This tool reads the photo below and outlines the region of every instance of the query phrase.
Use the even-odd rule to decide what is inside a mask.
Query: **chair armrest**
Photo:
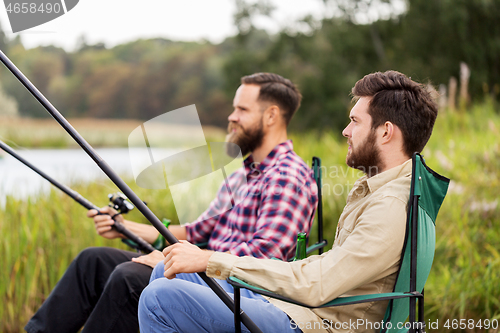
[[[256,293],[301,306],[309,308],[318,308],[338,306],[355,304],[375,301],[379,301],[410,297],[424,297],[421,293],[416,292],[410,293],[397,292],[374,294],[359,295],[355,296],[339,297],[331,301],[319,306],[313,307],[303,303],[275,293],[259,287],[253,286],[235,277],[229,277],[227,280],[228,283],[237,288],[246,288]]]
[[[389,300],[410,297],[423,297],[423,295],[417,292],[409,293],[411,292],[393,292],[389,293],[369,294],[343,297],[339,297],[331,301],[319,306],[319,308],[328,307],[338,306],[349,305],[368,302]]]
[[[310,253],[326,246],[328,242],[326,241],[328,240],[324,240],[321,242],[317,243],[310,246],[306,249],[306,254],[310,254]]]
[[[310,307],[309,306],[303,303],[296,301],[284,296],[277,294],[274,293],[265,289],[254,286],[251,285],[235,277],[228,277],[227,282],[236,288],[244,288],[252,291],[256,293],[285,301],[294,304],[306,307]]]

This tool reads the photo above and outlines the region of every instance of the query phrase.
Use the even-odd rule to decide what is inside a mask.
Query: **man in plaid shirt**
[[[310,170],[294,152],[291,139],[277,145],[261,163],[255,163],[251,155],[244,161],[247,184],[240,187],[236,196],[240,193],[249,193],[234,208],[212,218],[204,218],[210,209],[200,216],[195,222],[185,225],[188,241],[195,244],[208,242],[208,249],[223,252],[228,252],[238,256],[252,256],[260,258],[278,258],[284,260],[291,258],[294,254],[296,238],[299,232],[307,232],[311,226],[314,208],[317,202],[316,189],[310,175]],[[211,206],[218,206],[220,201],[227,200],[228,192],[221,190],[217,199],[212,202]],[[232,178],[238,177],[229,177],[230,185]]]
[[[243,77],[233,102],[234,110],[229,117],[227,141],[239,146],[243,155],[251,154],[244,160],[246,183],[234,194],[240,199],[233,208],[214,216],[213,209],[221,205],[231,197],[222,187],[212,205],[195,222],[181,226],[169,226],[169,230],[179,239],[195,243],[208,242],[208,250],[228,252],[238,256],[252,256],[262,258],[290,259],[294,255],[296,237],[299,232],[309,232],[317,203],[317,188],[310,170],[301,158],[294,153],[291,140],[287,140],[287,125],[300,105],[301,94],[291,81],[273,73],[258,73]],[[28,332],[76,332],[84,325],[83,332],[138,332],[137,310],[139,297],[149,280],[163,274],[163,254],[158,251],[142,256],[137,253],[110,248],[90,248],[83,251],[72,263],[49,297],[25,327]],[[98,234],[106,238],[122,237],[112,227],[111,215],[116,213],[109,206],[100,210],[110,215],[98,215],[94,209],[86,215],[93,218]],[[119,219],[126,227],[150,243],[155,242],[159,233],[151,226],[124,220],[120,214]],[[230,185],[238,176],[234,174],[228,178]],[[151,274],[152,268],[157,264],[156,273]],[[188,274],[186,279],[194,278]]]

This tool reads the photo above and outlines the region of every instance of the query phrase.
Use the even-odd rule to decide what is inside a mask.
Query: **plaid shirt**
[[[209,207],[195,222],[185,225],[189,242],[196,243],[208,242],[208,249],[223,252],[227,251],[238,256],[252,256],[260,258],[275,258],[286,260],[294,256],[295,252],[296,237],[299,232],[305,232],[309,234],[318,200],[317,195],[318,190],[312,175],[312,171],[294,151],[292,141],[290,140],[276,146],[260,164],[254,163],[251,154],[244,162],[246,177],[246,184],[240,187],[235,196],[236,204],[233,208],[213,217],[213,211],[225,206],[232,199],[230,194],[223,185]],[[236,171],[228,179],[229,187],[233,189],[238,176]]]

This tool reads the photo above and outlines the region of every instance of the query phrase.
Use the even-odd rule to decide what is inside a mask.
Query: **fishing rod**
[[[2,141],[0,139],[0,148],[31,169],[66,194],[88,210],[95,209],[100,215],[99,208],[72,189],[54,179],[39,169],[15,152],[12,148]],[[121,223],[113,218],[114,222],[113,227],[127,238],[136,243],[141,250],[151,252],[155,250],[155,248],[140,237],[129,230]],[[110,195],[110,201],[116,206],[118,206],[120,214],[127,212],[134,207],[129,203],[128,207],[121,197],[114,195]]]
[[[0,49],[0,60],[9,70],[42,105],[47,111],[66,131],[94,161],[98,166],[110,179],[128,198],[146,218],[160,233],[166,240],[171,245],[179,242],[175,236],[169,231],[146,205],[102,158],[97,153],[93,148],[72,126],[32,83],[23,74]],[[242,309],[235,309],[234,301],[220,285],[213,279],[208,277],[205,272],[197,273],[200,277],[217,295],[232,312],[238,311],[244,325],[253,333],[263,333],[258,327]]]

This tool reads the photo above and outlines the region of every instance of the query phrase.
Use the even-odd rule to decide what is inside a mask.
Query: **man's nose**
[[[342,134],[343,136],[348,138],[349,136],[348,132],[349,124],[342,132]]]
[[[238,118],[236,114],[236,110],[234,110],[228,117],[228,121],[231,122],[237,122]]]

